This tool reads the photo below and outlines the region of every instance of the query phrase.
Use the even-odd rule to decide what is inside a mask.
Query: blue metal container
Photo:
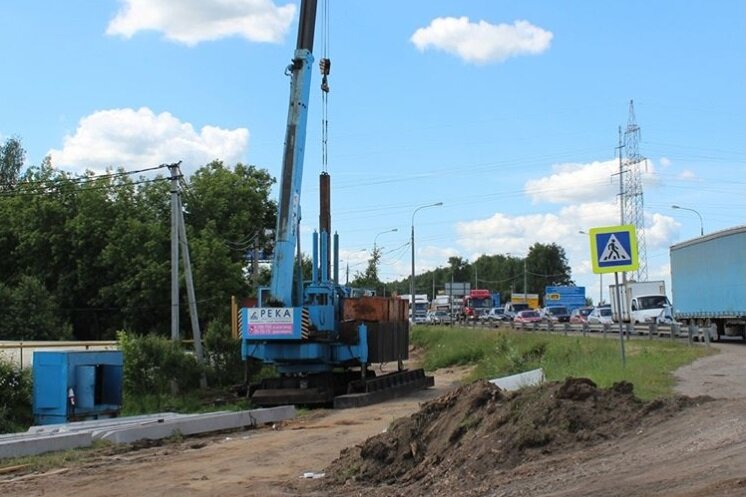
[[[37,425],[64,423],[75,420],[96,419],[116,416],[122,407],[123,357],[121,351],[38,351],[34,353],[33,370],[33,414]]]

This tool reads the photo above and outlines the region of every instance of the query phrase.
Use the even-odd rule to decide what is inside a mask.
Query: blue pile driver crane
[[[411,390],[433,386],[433,378],[425,375],[423,369],[405,370],[403,361],[408,359],[409,337],[408,302],[395,298],[362,296],[338,283],[339,237],[335,233],[331,247],[330,178],[326,172],[320,176],[320,227],[313,235],[312,278],[304,283],[300,266],[299,232],[301,187],[309,96],[313,60],[312,56],[317,0],[302,0],[296,50],[286,72],[290,77],[290,96],[283,159],[270,287],[259,289],[257,307],[240,308],[238,319],[242,343],[242,355],[245,360],[254,359],[274,366],[279,376],[250,386],[249,393],[254,404],[269,406],[284,404],[356,406],[378,402]],[[398,366],[395,372],[377,376],[369,365],[396,361]],[[322,71],[329,69],[329,60],[322,60]],[[325,78],[321,89],[329,90]],[[333,260],[334,274],[330,274]]]

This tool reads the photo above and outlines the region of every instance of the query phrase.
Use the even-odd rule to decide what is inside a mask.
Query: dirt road
[[[329,488],[323,480],[301,479],[304,472],[321,472],[346,448],[360,443],[369,437],[386,430],[394,419],[414,413],[421,403],[452,388],[464,371],[438,371],[435,389],[411,397],[364,408],[339,411],[315,411],[276,430],[266,429],[202,438],[191,438],[182,442],[113,455],[102,454],[92,461],[70,465],[66,472],[16,481],[0,482],[0,495],[19,496],[135,497],[178,496],[284,496],[306,495],[389,496],[459,495],[466,496],[607,496],[725,497],[746,495],[746,345],[738,343],[716,345],[722,352],[677,371],[680,392],[691,396],[709,394],[720,399],[687,409],[669,421],[585,449],[555,453],[505,471],[476,476],[473,481],[451,482],[428,486],[427,492],[414,485],[368,488],[356,485]]]

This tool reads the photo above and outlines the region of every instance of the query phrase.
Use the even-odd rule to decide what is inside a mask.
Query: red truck
[[[471,289],[469,295],[464,297],[463,302],[462,313],[463,319],[471,321],[478,320],[481,315],[489,311],[493,306],[492,296],[489,290],[485,289]]]

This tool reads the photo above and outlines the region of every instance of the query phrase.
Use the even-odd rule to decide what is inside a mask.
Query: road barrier
[[[559,323],[552,321],[544,321],[532,323],[516,323],[512,321],[485,322],[481,321],[463,321],[455,325],[470,328],[508,328],[516,330],[570,334],[570,333],[586,335],[597,333],[606,338],[609,333],[617,334],[619,329],[618,323],[591,324],[587,323]],[[626,337],[646,337],[650,339],[658,338],[679,339],[687,339],[688,343],[692,344],[696,341],[703,342],[709,345],[716,332],[714,324],[708,327],[700,327],[693,324],[683,325],[677,323],[669,324],[650,323],[641,324],[624,323],[624,333]]]

